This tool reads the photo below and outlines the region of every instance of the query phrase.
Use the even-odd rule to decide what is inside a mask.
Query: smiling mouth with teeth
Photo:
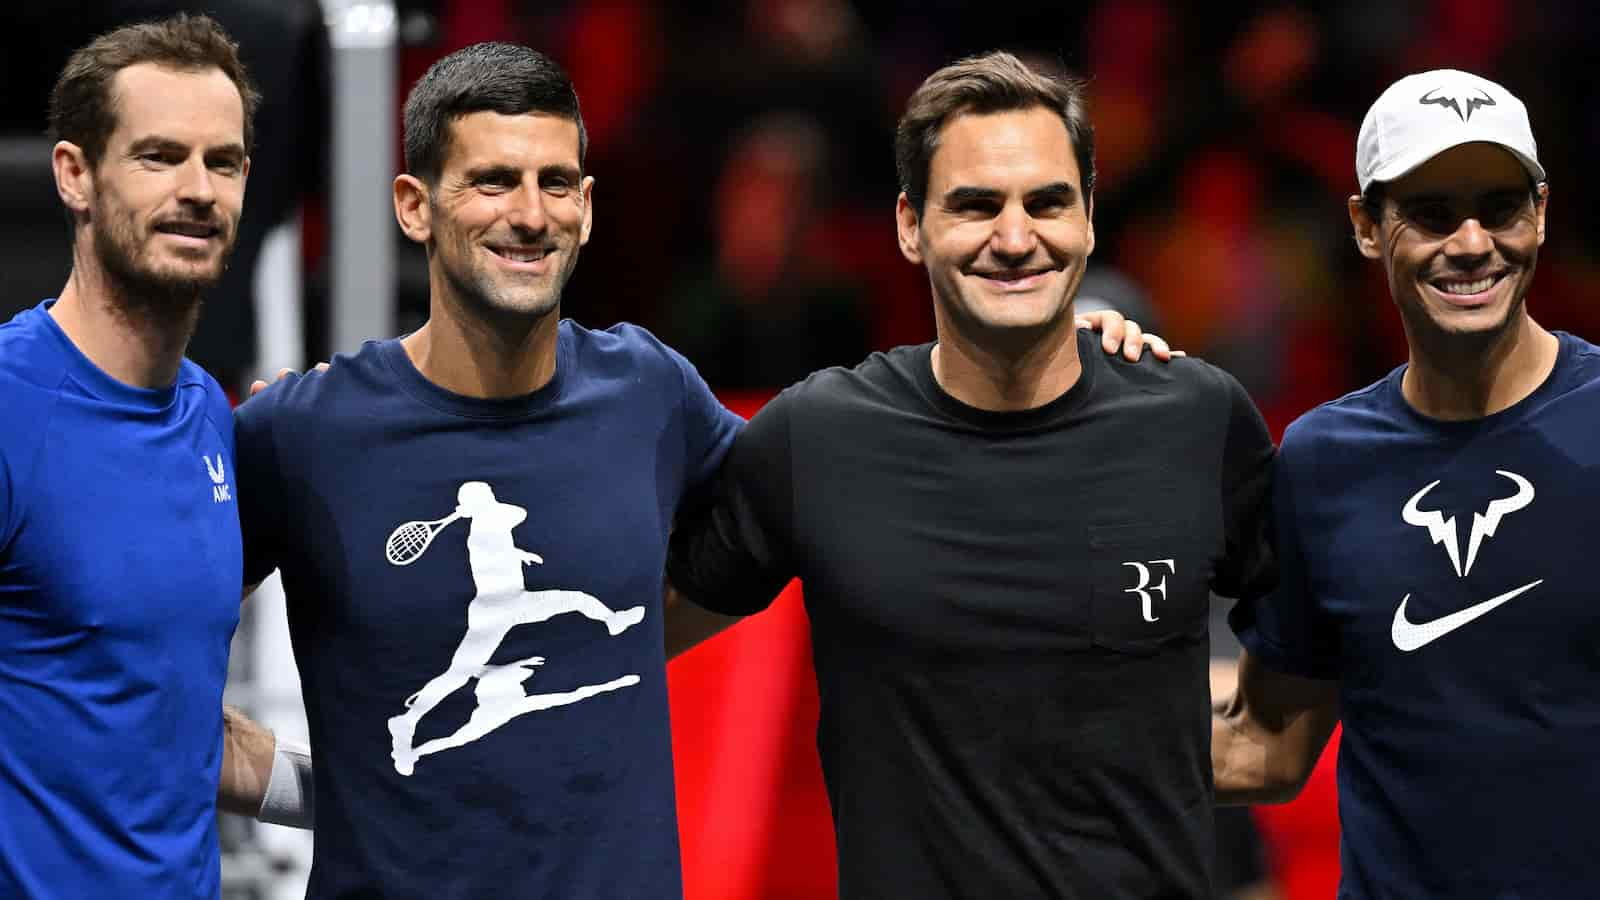
[[[1435,288],[1444,293],[1456,295],[1474,295],[1488,290],[1504,277],[1503,273],[1471,281],[1438,279],[1430,282]]]
[[[549,252],[545,249],[530,249],[499,247],[489,246],[489,250],[496,255],[514,262],[525,263],[537,262],[545,257]]]
[[[978,277],[993,281],[1006,282],[1012,282],[1021,281],[1035,276],[1042,275],[1051,270],[1045,269],[1037,270],[1019,270],[981,271],[975,273]]]

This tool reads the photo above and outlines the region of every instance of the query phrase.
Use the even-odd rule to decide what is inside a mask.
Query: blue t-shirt
[[[1338,767],[1343,873],[1340,897],[1562,898],[1592,896],[1600,884],[1595,822],[1600,796],[1600,606],[1592,573],[1600,513],[1600,348],[1559,333],[1560,350],[1552,375],[1526,399],[1497,414],[1473,421],[1443,422],[1419,415],[1401,396],[1402,368],[1364,390],[1315,409],[1289,428],[1282,444],[1274,490],[1281,569],[1281,588],[1257,607],[1237,606],[1234,624],[1248,650],[1270,667],[1303,676],[1339,679],[1344,729]]]
[[[412,898],[678,898],[681,892],[661,615],[666,538],[678,505],[713,474],[740,426],[683,358],[633,325],[597,332],[561,322],[554,378],[531,396],[500,400],[471,399],[446,392],[418,373],[398,340],[370,343],[325,371],[286,380],[240,408],[237,417],[248,580],[281,569],[287,594],[290,631],[304,691],[316,776],[317,831],[309,896]]]
[[[172,388],[147,391],[118,382],[87,360],[50,316],[48,300],[0,327],[0,898],[215,898],[220,892],[215,805],[221,757],[221,705],[230,640],[240,616],[241,552],[233,473],[233,438],[228,401],[215,381],[186,359]]]

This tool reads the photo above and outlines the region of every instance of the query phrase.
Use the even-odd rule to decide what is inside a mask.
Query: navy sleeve
[[[269,576],[279,566],[286,529],[284,504],[286,492],[280,469],[273,425],[273,412],[287,385],[279,382],[234,410],[234,433],[238,505],[244,552],[244,585],[254,585]]]
[[[691,363],[680,354],[670,348],[664,348],[681,374],[684,389],[683,406],[686,447],[685,466],[685,493],[691,493],[707,485],[721,466],[733,440],[744,426],[744,420],[723,406]]]
[[[1265,422],[1247,393],[1235,378],[1219,369],[1228,394],[1229,424],[1224,448],[1222,482],[1222,506],[1225,518],[1225,552],[1212,584],[1214,592],[1227,597],[1244,598],[1259,596],[1271,588],[1276,575],[1270,536],[1269,504],[1275,448]]]
[[[1230,616],[1230,624],[1247,650],[1271,669],[1305,677],[1325,679],[1338,678],[1339,649],[1337,628],[1321,611],[1310,583],[1297,508],[1295,464],[1299,451],[1291,428],[1274,466],[1271,509],[1272,535],[1278,570],[1277,586],[1265,596],[1237,603]]]
[[[679,515],[671,539],[667,569],[671,584],[699,605],[729,615],[744,615],[765,609],[795,574],[792,556],[792,488],[788,406],[793,397],[788,390],[766,405],[735,440],[706,503],[686,505]]]

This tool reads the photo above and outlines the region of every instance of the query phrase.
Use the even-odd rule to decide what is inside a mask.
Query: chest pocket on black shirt
[[[1090,630],[1094,644],[1113,650],[1151,653],[1167,642],[1199,637],[1203,634],[1209,602],[1206,574],[1200,570],[1206,555],[1198,551],[1198,541],[1187,522],[1180,520],[1090,525],[1089,538],[1093,583],[1090,608]]]

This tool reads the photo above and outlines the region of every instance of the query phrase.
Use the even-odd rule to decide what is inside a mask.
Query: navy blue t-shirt
[[[238,409],[237,417],[247,580],[283,571],[293,647],[301,675],[315,765],[318,821],[309,896],[411,898],[677,898],[681,892],[661,615],[666,538],[678,505],[715,471],[742,422],[718,403],[690,364],[642,329],[625,325],[601,332],[561,322],[555,377],[535,394],[501,401],[452,395],[421,376],[398,341],[374,342],[326,370],[287,380]]]
[[[1562,898],[1592,896],[1600,884],[1595,822],[1600,796],[1600,605],[1591,568],[1600,518],[1600,348],[1562,333],[1556,368],[1542,386],[1511,408],[1477,421],[1449,422],[1422,417],[1401,397],[1402,368],[1363,390],[1315,409],[1289,428],[1282,443],[1274,489],[1281,588],[1258,606],[1237,606],[1234,624],[1248,650],[1270,667],[1303,676],[1339,679],[1344,728],[1338,768],[1343,874],[1340,897]]]
[[[241,553],[233,468],[233,436],[228,401],[215,381],[186,359],[172,387],[149,390],[121,384],[83,355],[50,315],[48,300],[0,327],[0,897],[210,900],[218,895],[220,867],[214,808],[221,761],[221,705],[230,641],[239,619]]]

